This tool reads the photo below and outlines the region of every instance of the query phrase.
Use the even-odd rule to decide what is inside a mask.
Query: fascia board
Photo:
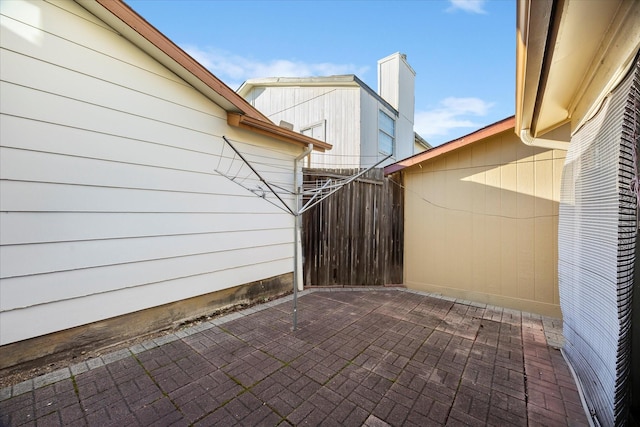
[[[242,114],[229,112],[227,115],[227,123],[232,126],[273,137],[285,142],[291,143],[306,147],[310,144],[313,144],[313,149],[320,152],[331,149],[332,145],[323,141],[317,140],[299,133],[276,125],[270,122],[265,122]]]
[[[451,152],[474,143],[496,135],[506,131],[513,131],[516,117],[512,116],[492,124],[467,135],[448,142],[423,152],[399,161],[384,168],[384,174],[387,175],[418,164],[425,161]]]
[[[289,143],[305,146],[311,144],[319,151],[332,149],[332,145],[277,126],[251,105],[181,49],[123,2],[119,0],[76,0],[80,5],[118,31],[122,36],[141,49],[189,83],[227,112],[227,123],[232,124],[237,122],[237,126]]]

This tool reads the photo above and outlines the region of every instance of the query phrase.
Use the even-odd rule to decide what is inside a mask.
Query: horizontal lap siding
[[[42,222],[43,212],[13,212],[10,214],[0,215],[0,241],[4,245],[13,245],[33,243],[112,239],[123,239],[137,237],[167,236],[218,233],[246,230],[277,229],[290,227],[290,217],[279,214],[265,215],[229,213],[174,213],[168,212],[148,213],[62,212],[46,212],[46,223]]]
[[[223,149],[222,135],[228,135],[268,179],[288,185],[292,179],[294,149],[227,127],[225,111],[73,2],[3,2],[1,19],[0,180],[0,345],[290,272],[292,268],[292,217],[214,172],[217,168],[229,170],[231,151]]]
[[[280,229],[272,229],[186,235],[130,238],[126,239],[110,239],[69,242],[43,243],[35,245],[12,245],[4,247],[0,257],[3,267],[1,275],[5,278],[107,266],[136,262],[177,259],[182,259],[200,255],[213,256],[217,259],[227,255],[232,251],[241,252],[250,249],[267,248],[277,244],[286,245],[290,243]],[[127,244],[127,251],[122,251],[122,244]],[[5,308],[5,301],[0,301],[0,307]],[[33,262],[34,259],[40,260],[36,266]],[[243,256],[234,255],[235,259]],[[261,241],[264,246],[258,246]]]

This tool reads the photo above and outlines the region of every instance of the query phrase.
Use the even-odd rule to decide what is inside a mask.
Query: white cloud
[[[472,13],[483,14],[488,13],[484,9],[485,0],[449,0],[452,6],[448,10],[452,11],[458,9],[467,12]]]
[[[353,64],[337,64],[325,62],[319,63],[308,63],[301,61],[294,61],[286,59],[277,59],[266,61],[261,61],[231,54],[225,51],[214,49],[203,49],[193,46],[187,46],[185,51],[233,89],[237,89],[241,83],[248,79],[266,77],[300,77],[323,76],[347,74],[354,74],[361,76],[368,71],[369,67],[359,67]]]
[[[430,138],[444,137],[449,136],[452,131],[459,129],[478,128],[480,124],[473,122],[473,117],[481,117],[486,115],[493,105],[478,98],[460,98],[451,97],[443,99],[438,106],[431,110],[416,112],[414,120],[414,130],[425,139],[430,142]]]

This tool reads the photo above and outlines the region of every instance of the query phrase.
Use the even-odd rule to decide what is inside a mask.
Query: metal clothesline
[[[294,161],[294,183],[293,191],[276,184],[268,182],[224,135],[223,140],[234,151],[228,167],[224,172],[220,167],[224,152],[224,144],[216,170],[217,173],[287,213],[295,217],[294,258],[294,287],[293,330],[297,329],[297,301],[299,264],[299,253],[300,219],[301,215],[350,183],[356,180],[391,157],[390,154],[369,167],[361,170],[356,174],[343,178],[329,178],[323,181],[318,181],[316,185],[312,187],[302,185],[298,185],[298,162],[311,152],[313,146],[310,144],[306,151]],[[280,194],[294,197],[294,207],[289,206]],[[245,166],[249,169],[246,175],[239,177]],[[234,162],[240,165],[234,168]],[[230,172],[235,169],[234,175]],[[269,197],[271,193],[275,198]],[[253,179],[248,178],[255,175]]]

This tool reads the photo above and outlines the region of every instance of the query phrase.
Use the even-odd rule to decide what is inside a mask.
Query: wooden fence
[[[384,177],[382,169],[374,169],[346,186],[303,214],[302,219],[302,241],[304,261],[304,284],[312,286],[364,286],[398,284],[403,283],[403,193],[401,184]],[[304,169],[304,180],[321,182],[331,177],[343,177],[355,174],[358,170],[336,170]],[[399,174],[392,179],[401,179]]]

